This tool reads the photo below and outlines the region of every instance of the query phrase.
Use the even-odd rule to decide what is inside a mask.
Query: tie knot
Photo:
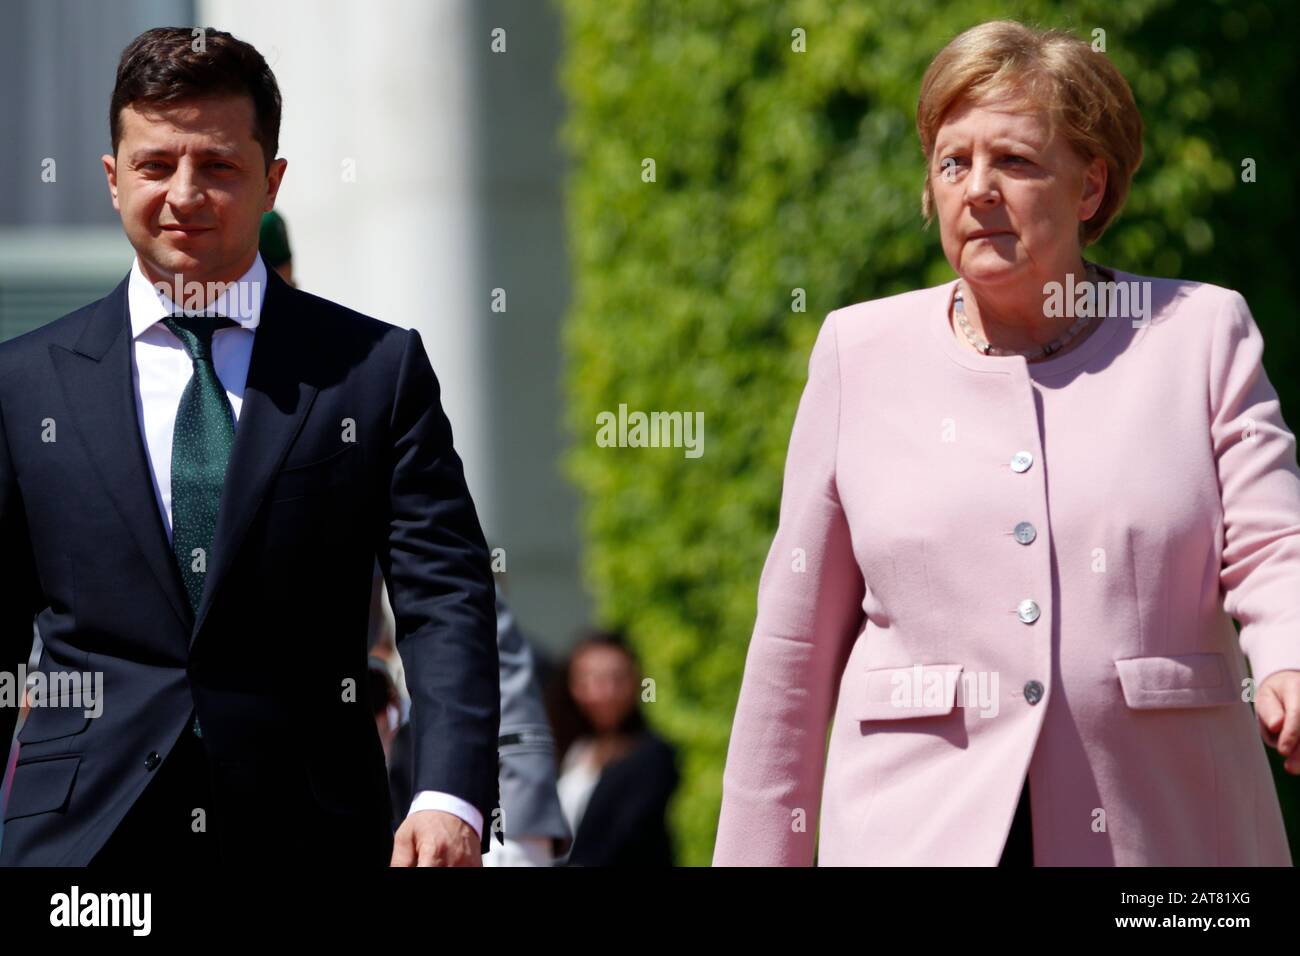
[[[193,359],[210,358],[212,337],[217,328],[238,327],[238,323],[224,316],[175,314],[163,320],[164,324],[180,339]]]

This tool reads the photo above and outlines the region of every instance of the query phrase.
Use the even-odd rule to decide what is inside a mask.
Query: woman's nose
[[[995,203],[1000,200],[1000,194],[994,170],[987,164],[980,160],[973,160],[965,182],[966,188],[966,201],[972,205],[987,205]]]

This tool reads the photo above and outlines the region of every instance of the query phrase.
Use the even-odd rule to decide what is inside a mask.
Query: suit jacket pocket
[[[946,715],[954,709],[963,665],[950,663],[914,664],[868,670],[860,673],[861,681],[848,691],[854,695],[849,712],[859,721],[876,720],[891,720]]]
[[[17,737],[20,744],[41,742],[79,734],[85,730],[91,718],[86,713],[88,707],[80,702],[51,702],[47,705],[35,706],[29,710],[23,726]]]
[[[1240,688],[1233,683],[1227,661],[1222,653],[1211,652],[1174,656],[1158,656],[1123,659],[1115,662],[1125,701],[1132,709],[1159,709],[1216,706],[1240,702]]]
[[[304,497],[331,492],[347,486],[351,480],[357,444],[348,442],[342,449],[324,458],[300,464],[292,464],[281,468],[268,490],[268,497],[271,502],[293,500]]]
[[[68,800],[81,755],[75,754],[50,758],[46,757],[27,761],[19,760],[15,767],[11,792],[4,816],[5,821],[63,808]]]

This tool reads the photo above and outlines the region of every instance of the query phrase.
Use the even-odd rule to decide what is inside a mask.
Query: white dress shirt
[[[594,762],[593,743],[589,737],[581,737],[573,742],[565,756],[557,780],[557,792],[563,813],[576,841],[580,824],[591,797],[599,781],[602,771]]]
[[[137,258],[132,267],[127,290],[132,338],[132,371],[138,421],[150,464],[156,500],[170,541],[172,533],[170,469],[175,418],[181,396],[193,373],[193,362],[180,340],[161,320],[182,311],[167,294],[160,292],[144,274]],[[267,277],[266,267],[259,253],[248,271],[238,280],[238,286],[203,307],[204,311],[229,317],[240,325],[215,331],[212,346],[213,365],[231,404],[237,428]],[[466,821],[482,838],[483,814],[470,803],[451,794],[427,790],[416,793],[408,813],[430,809],[447,811]]]

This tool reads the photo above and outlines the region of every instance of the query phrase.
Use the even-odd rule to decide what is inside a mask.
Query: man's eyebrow
[[[238,151],[225,147],[215,146],[206,148],[200,149],[194,151],[196,155],[205,157],[209,156],[230,159],[234,159],[238,157]]]
[[[131,160],[137,162],[154,158],[169,158],[175,154],[172,150],[159,147],[139,149],[131,154]],[[238,153],[234,150],[223,147],[206,147],[192,151],[195,156],[202,157],[213,157],[227,159],[234,159],[238,158]]]

